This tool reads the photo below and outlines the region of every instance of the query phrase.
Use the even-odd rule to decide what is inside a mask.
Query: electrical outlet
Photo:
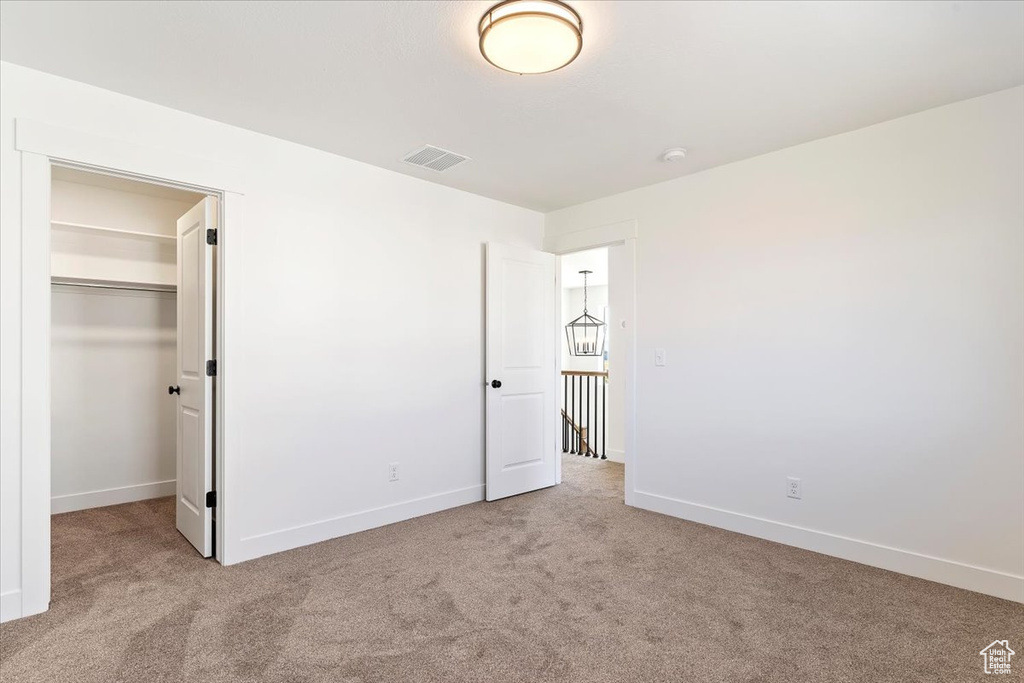
[[[399,480],[399,462],[394,462],[389,464],[389,481],[393,482]]]
[[[795,499],[802,499],[801,481],[799,478],[787,477],[787,497]]]
[[[655,349],[655,366],[666,366],[666,353],[665,349]]]

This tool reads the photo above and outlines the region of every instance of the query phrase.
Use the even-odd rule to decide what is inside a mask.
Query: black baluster
[[[587,430],[587,439],[585,455],[589,457],[591,449],[593,435],[590,424],[590,376],[584,378],[586,385],[586,403],[584,419]]]
[[[583,421],[587,423],[587,447],[582,454],[590,458],[590,442],[594,439],[594,435],[590,430],[590,378],[586,376],[580,378],[580,381],[587,383],[587,402],[582,406],[583,414]]]
[[[593,453],[592,457],[597,458],[599,454],[599,447],[600,425],[598,418],[598,413],[600,397],[598,389],[598,379],[595,375],[593,379],[594,388],[593,386],[594,395],[593,414],[594,431],[593,446]]]
[[[578,421],[575,421],[575,375],[572,375],[570,382],[572,386],[572,401],[569,405],[569,412],[572,417],[572,451],[569,453],[580,453],[579,440],[577,437],[577,428],[574,428]]]
[[[602,460],[607,459],[606,450],[606,397],[607,375],[602,378],[602,441],[601,458]]]
[[[597,458],[597,452],[594,448],[594,439],[597,435],[597,429],[591,429],[590,434],[590,447],[589,451],[591,458]],[[594,410],[597,411],[597,384],[594,384]],[[592,384],[593,377],[587,377],[587,387]],[[591,418],[597,413],[593,413],[587,417],[587,422],[590,422]],[[597,420],[594,420],[594,424],[597,425]]]
[[[587,452],[584,447],[585,439],[584,440],[585,418],[586,401],[585,394],[585,377],[581,375],[579,376],[580,386],[580,397],[579,418],[578,427],[579,425],[580,445],[579,454],[586,456]]]
[[[576,451],[577,454],[582,454],[582,448],[583,444],[582,435],[582,409],[583,393],[582,378],[577,375],[578,391],[579,395],[578,402],[579,404],[576,410],[576,418],[574,422],[576,426],[576,442],[577,446]]]
[[[569,436],[565,422],[565,416],[568,415],[569,399],[569,375],[562,375],[562,453],[568,453],[569,447]]]
[[[575,453],[579,454],[581,445],[580,438],[580,403],[583,399],[583,386],[580,382],[580,376],[574,376],[571,380],[577,384],[577,402],[572,409],[574,414],[572,418],[572,437],[575,441]]]

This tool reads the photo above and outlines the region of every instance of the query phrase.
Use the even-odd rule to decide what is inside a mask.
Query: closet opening
[[[203,557],[213,557],[217,480],[214,453],[215,444],[217,235],[222,211],[218,193],[55,163],[51,167],[50,205],[51,339],[51,535],[54,549],[116,533],[160,533],[159,543],[188,541]]]

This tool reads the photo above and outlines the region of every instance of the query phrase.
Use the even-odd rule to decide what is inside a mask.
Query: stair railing
[[[563,371],[562,446],[563,452],[603,459],[607,459],[606,450],[606,421],[607,411],[606,407],[608,372],[572,371]]]

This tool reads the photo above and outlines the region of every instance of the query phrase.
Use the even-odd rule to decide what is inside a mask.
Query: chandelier
[[[593,271],[583,270],[579,273],[584,276],[584,297],[583,314],[569,323],[565,327],[570,354],[576,356],[603,356],[606,337],[606,326],[604,322],[589,314],[587,308],[587,276]]]

